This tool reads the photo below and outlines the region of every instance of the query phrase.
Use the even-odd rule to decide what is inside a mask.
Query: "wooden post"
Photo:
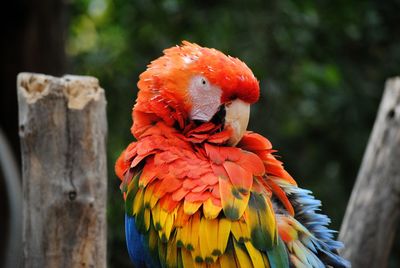
[[[107,128],[104,90],[99,87],[97,78],[78,76],[66,76],[59,78],[40,74],[22,73],[18,75],[19,128],[22,156],[23,198],[23,267],[106,267],[106,202],[107,198],[106,155],[106,136]]]
[[[400,216],[400,100],[400,76],[387,81],[378,113],[362,163],[347,209],[341,229],[339,239],[345,243],[345,247],[341,253],[346,258],[351,261],[353,268],[363,267],[378,268],[387,267],[388,258],[399,222]]]

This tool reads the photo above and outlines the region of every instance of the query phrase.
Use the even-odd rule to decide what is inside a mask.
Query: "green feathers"
[[[251,240],[256,248],[265,251],[272,249],[272,247],[276,245],[277,241],[277,231],[275,217],[270,201],[263,195],[255,192],[251,192],[248,207],[246,211],[248,214],[248,221],[251,239]]]

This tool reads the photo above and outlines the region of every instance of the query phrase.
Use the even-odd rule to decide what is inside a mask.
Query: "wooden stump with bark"
[[[341,254],[351,262],[354,268],[364,267],[375,268],[387,267],[388,259],[396,232],[400,222],[400,114],[400,77],[387,80],[384,93],[373,129],[347,209],[341,229],[339,239],[345,243],[345,247]]]
[[[106,144],[106,136],[107,128],[104,90],[100,88],[96,77],[66,76],[59,78],[40,74],[22,73],[18,76],[19,129],[21,142],[22,160],[23,196],[23,267],[106,267],[106,203],[107,199]]]

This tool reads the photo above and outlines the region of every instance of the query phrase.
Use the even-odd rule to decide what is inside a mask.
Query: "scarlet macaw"
[[[333,239],[333,231],[327,228],[329,217],[318,213],[320,201],[315,199],[308,190],[301,189],[276,158],[270,141],[259,134],[246,131],[250,107],[259,97],[259,83],[245,63],[214,49],[206,48],[184,41],[182,45],[166,49],[163,56],[153,61],[140,76],[138,97],[132,113],[134,123],[130,131],[137,140],[128,145],[116,162],[115,170],[120,179],[126,210],[125,226],[128,251],[135,267],[348,267],[349,263],[338,255],[337,250],[343,245]]]

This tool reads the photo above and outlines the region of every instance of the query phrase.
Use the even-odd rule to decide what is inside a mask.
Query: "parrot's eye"
[[[206,90],[206,91],[210,89],[210,84],[207,79],[208,78],[206,78],[202,76],[199,76],[195,77],[193,81],[196,82],[199,88],[199,89]]]

